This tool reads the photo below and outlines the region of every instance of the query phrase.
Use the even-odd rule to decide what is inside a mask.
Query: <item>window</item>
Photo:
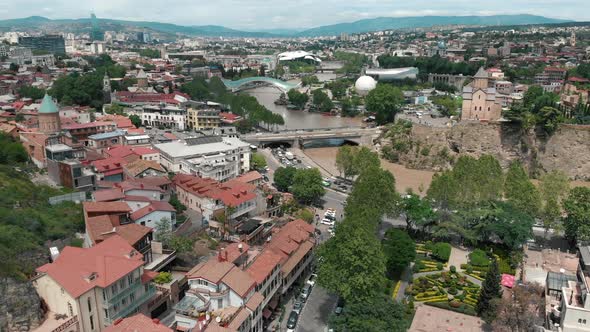
[[[88,311],[91,312],[92,312],[91,300],[90,296],[89,298],[87,298]]]
[[[125,280],[123,279],[121,279],[119,283],[120,288],[123,289],[125,288]]]
[[[112,288],[111,286],[112,295],[116,295],[116,294],[118,290],[116,282],[115,284],[113,284]]]
[[[132,304],[135,300],[135,293],[131,293],[129,299]]]
[[[68,311],[70,316],[72,317],[74,316],[73,309],[73,308],[70,302],[67,303],[68,307]]]
[[[223,299],[218,299],[217,308],[220,309],[223,307]]]
[[[90,319],[90,324],[91,330],[94,330],[94,324],[93,317],[91,314]]]
[[[121,304],[123,305],[121,306],[126,306],[127,304],[127,298],[123,298]]]
[[[133,274],[129,274],[127,277],[128,281],[128,283],[130,286],[133,282]]]
[[[108,309],[104,309],[104,314],[105,318],[109,319],[107,318],[109,318]]]
[[[102,292],[103,296],[103,300],[106,301],[107,299],[107,293],[105,289],[103,289]]]

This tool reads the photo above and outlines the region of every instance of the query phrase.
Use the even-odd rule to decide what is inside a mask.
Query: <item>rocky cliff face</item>
[[[536,133],[525,133],[514,124],[492,124],[463,122],[451,128],[435,128],[414,124],[411,133],[412,149],[396,154],[400,157],[396,161],[410,168],[426,169],[436,171],[449,167],[454,159],[461,155],[470,155],[476,157],[486,154],[491,154],[499,160],[503,167],[507,167],[513,160],[520,160],[534,174],[539,174],[553,170],[562,170],[573,180],[590,180],[590,127],[584,126],[562,125],[554,134],[549,137]],[[395,142],[389,142],[383,138],[382,144],[395,146]]]
[[[13,332],[29,331],[39,326],[43,320],[43,314],[41,310],[40,299],[30,281],[20,281],[11,277],[0,277],[0,331]]]

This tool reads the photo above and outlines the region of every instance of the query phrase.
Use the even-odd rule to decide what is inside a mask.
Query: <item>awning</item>
[[[276,298],[274,298],[269,302],[268,307],[270,307],[272,309],[276,309],[276,308],[278,305],[278,298],[274,297]]]
[[[271,317],[272,313],[269,309],[264,309],[262,313],[264,318],[267,319],[269,319]]]
[[[515,277],[512,275],[506,274],[502,274],[501,279],[501,285],[502,285],[509,288],[513,288],[515,283]]]

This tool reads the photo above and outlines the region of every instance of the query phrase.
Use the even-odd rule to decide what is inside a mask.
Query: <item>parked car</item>
[[[311,285],[307,284],[306,284],[301,291],[300,296],[301,300],[304,302],[306,301],[310,294],[311,290]]]
[[[313,273],[312,273],[306,283],[309,285],[313,286],[311,287],[315,286],[315,282],[317,277],[317,274]]]
[[[297,312],[293,311],[292,310],[288,317],[287,326],[288,332],[293,332],[295,329],[298,319],[299,314]]]
[[[334,221],[327,218],[323,218],[321,222],[321,223],[329,226],[333,226],[335,222]]]
[[[293,311],[297,313],[298,314],[300,314],[302,309],[303,309],[303,302],[299,301],[295,301],[293,305]]]

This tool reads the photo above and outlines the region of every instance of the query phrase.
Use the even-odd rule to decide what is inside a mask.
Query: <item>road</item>
[[[336,305],[337,301],[336,295],[330,294],[324,289],[316,284],[304,306],[296,327],[296,331],[307,332],[322,332],[327,330],[327,326],[330,315]],[[347,195],[343,193],[335,191],[331,189],[327,189],[325,194],[322,198],[323,202],[323,209],[315,208],[315,213],[322,217],[326,208],[332,208],[336,210],[336,216],[337,222],[341,221],[343,213],[344,205]],[[273,155],[269,149],[261,149],[257,151],[265,157],[269,169],[267,173],[270,183],[274,183],[274,171],[282,166],[279,160]],[[319,239],[320,243],[329,239],[328,226],[318,222],[315,227],[321,231]],[[312,167],[317,167],[304,158],[300,158],[302,161],[301,167],[311,166]],[[293,300],[290,300],[285,307],[288,311],[292,306]],[[282,323],[282,330],[286,330],[286,318]],[[330,176],[324,171],[320,169],[324,176]]]

